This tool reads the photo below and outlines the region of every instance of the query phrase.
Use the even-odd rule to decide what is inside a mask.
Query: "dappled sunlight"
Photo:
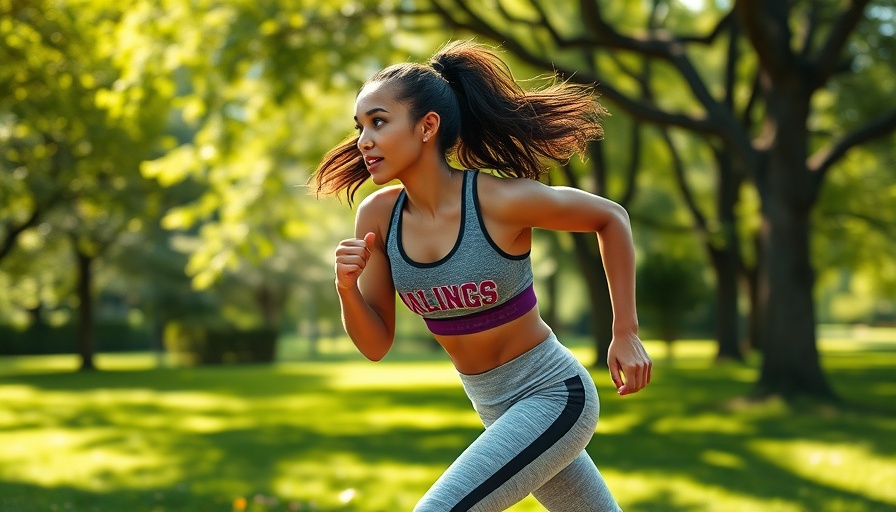
[[[746,469],[746,464],[743,458],[731,453],[717,450],[706,450],[699,455],[701,459],[706,465],[732,469]]]
[[[624,497],[628,506],[624,509],[641,512],[723,512],[746,511],[805,512],[803,505],[795,500],[790,500],[774,498],[766,499],[752,495],[748,492],[736,493],[736,500],[732,498],[732,491],[724,487],[709,485],[693,478],[671,474],[635,475],[613,471],[601,471],[616,496]]]
[[[116,430],[105,428],[82,428],[77,430],[60,428],[40,429],[1,434],[3,449],[0,453],[0,474],[3,480],[25,482],[47,487],[66,486],[93,491],[103,491],[132,486],[143,487],[166,486],[177,482],[183,477],[182,468],[176,464],[177,459],[157,449],[157,441],[164,441],[165,435],[136,433],[122,438]]]
[[[482,428],[481,422],[472,410],[467,414],[459,414],[451,410],[441,410],[423,407],[405,406],[407,407],[393,407],[385,411],[365,411],[353,414],[354,421],[359,422],[369,429],[385,430],[399,426],[418,428],[422,430],[437,430],[447,424],[468,427],[475,429]]]
[[[460,386],[459,376],[446,358],[446,362],[409,364],[383,362],[374,364],[369,362],[353,363],[345,363],[331,383],[332,388],[340,390],[367,389],[373,386],[381,389],[388,390],[405,387],[408,382],[425,382],[426,387],[448,387],[459,390]]]
[[[756,426],[731,415],[717,414],[692,415],[687,421],[681,421],[681,417],[671,417],[659,418],[651,424],[651,428],[655,433],[664,434],[679,432],[697,433],[739,435],[748,436],[756,433]]]
[[[852,439],[841,442],[823,442],[808,440],[780,440],[758,439],[750,441],[751,448],[765,457],[770,463],[778,465],[803,478],[847,492],[862,493],[878,500],[896,503],[896,466],[893,462],[893,452],[881,453],[865,444],[861,439]],[[864,470],[860,472],[850,470],[859,466]],[[896,451],[896,441],[892,447]]]
[[[355,454],[343,453],[334,453],[322,459],[284,459],[279,464],[278,476],[274,480],[273,487],[277,494],[301,501],[313,501],[324,510],[334,510],[348,498],[363,510],[411,510],[419,497],[419,489],[428,487],[440,474],[437,468],[423,464],[401,464],[366,461]]]
[[[357,511],[410,510],[425,490],[483,429],[449,361],[396,361],[377,363],[350,360],[180,369],[62,372],[23,365],[0,381],[0,507],[64,510],[66,501],[81,510],[231,510],[239,503],[247,510],[333,510]],[[679,360],[656,362],[654,383],[642,392],[624,398],[615,394],[604,369],[592,369],[601,393],[601,418],[589,450],[625,510],[668,512],[682,511],[875,512],[896,504],[889,482],[894,481],[896,413],[879,405],[872,409],[823,407],[800,411],[781,400],[742,400],[756,374],[756,365],[713,365],[705,342],[683,343]],[[892,396],[891,374],[896,353],[876,350],[866,355],[838,347],[825,353],[834,382],[878,404]],[[539,512],[544,509],[530,496],[509,512]],[[587,362],[587,348],[577,352]]]
[[[611,415],[602,414],[598,422],[596,429],[598,437],[602,434],[619,433],[623,433],[642,423],[643,419],[639,414],[624,412],[617,412]]]

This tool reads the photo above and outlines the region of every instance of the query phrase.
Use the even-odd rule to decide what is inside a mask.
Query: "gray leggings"
[[[596,467],[585,449],[595,430],[599,412],[599,402],[594,382],[582,364],[551,334],[545,341],[513,360],[485,373],[473,375],[460,375],[464,387],[486,429],[447,469],[417,504],[414,512],[502,511],[531,494],[551,512],[616,512],[620,510]]]

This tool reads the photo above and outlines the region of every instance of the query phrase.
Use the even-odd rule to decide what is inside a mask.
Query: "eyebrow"
[[[375,107],[365,112],[365,116],[369,116],[377,112],[380,112],[389,113],[385,108],[379,107]],[[359,117],[355,116],[354,115],[354,120],[357,121]]]

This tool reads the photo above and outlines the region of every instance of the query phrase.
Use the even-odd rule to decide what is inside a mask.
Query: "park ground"
[[[342,339],[323,343],[317,359],[304,358],[300,340],[286,340],[278,364],[182,368],[149,354],[99,354],[99,372],[76,372],[76,356],[0,358],[0,512],[61,511],[138,512],[323,511],[394,512],[411,510],[416,499],[482,428],[443,354],[399,352],[376,364],[361,360]],[[896,510],[896,329],[822,329],[822,363],[842,404],[755,402],[746,399],[757,374],[758,357],[745,364],[713,364],[713,344],[698,340],[679,342],[670,361],[664,344],[647,341],[655,361],[654,382],[642,392],[628,397],[616,396],[605,370],[592,369],[602,397],[601,419],[589,450],[625,511],[870,512]],[[584,363],[594,355],[582,340],[568,342]],[[531,497],[510,510],[514,512],[543,511]]]

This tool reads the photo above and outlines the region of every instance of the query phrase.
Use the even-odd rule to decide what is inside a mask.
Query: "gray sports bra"
[[[533,288],[533,276],[529,252],[518,256],[508,254],[496,245],[487,232],[480,212],[477,188],[478,171],[465,171],[463,177],[463,189],[461,223],[456,243],[450,252],[442,259],[429,263],[415,262],[404,252],[402,232],[402,214],[407,198],[404,189],[400,193],[392,212],[386,243],[386,250],[396,291],[409,310],[422,316],[431,332],[440,335],[470,334],[498,326],[520,317],[534,307],[537,301]]]

